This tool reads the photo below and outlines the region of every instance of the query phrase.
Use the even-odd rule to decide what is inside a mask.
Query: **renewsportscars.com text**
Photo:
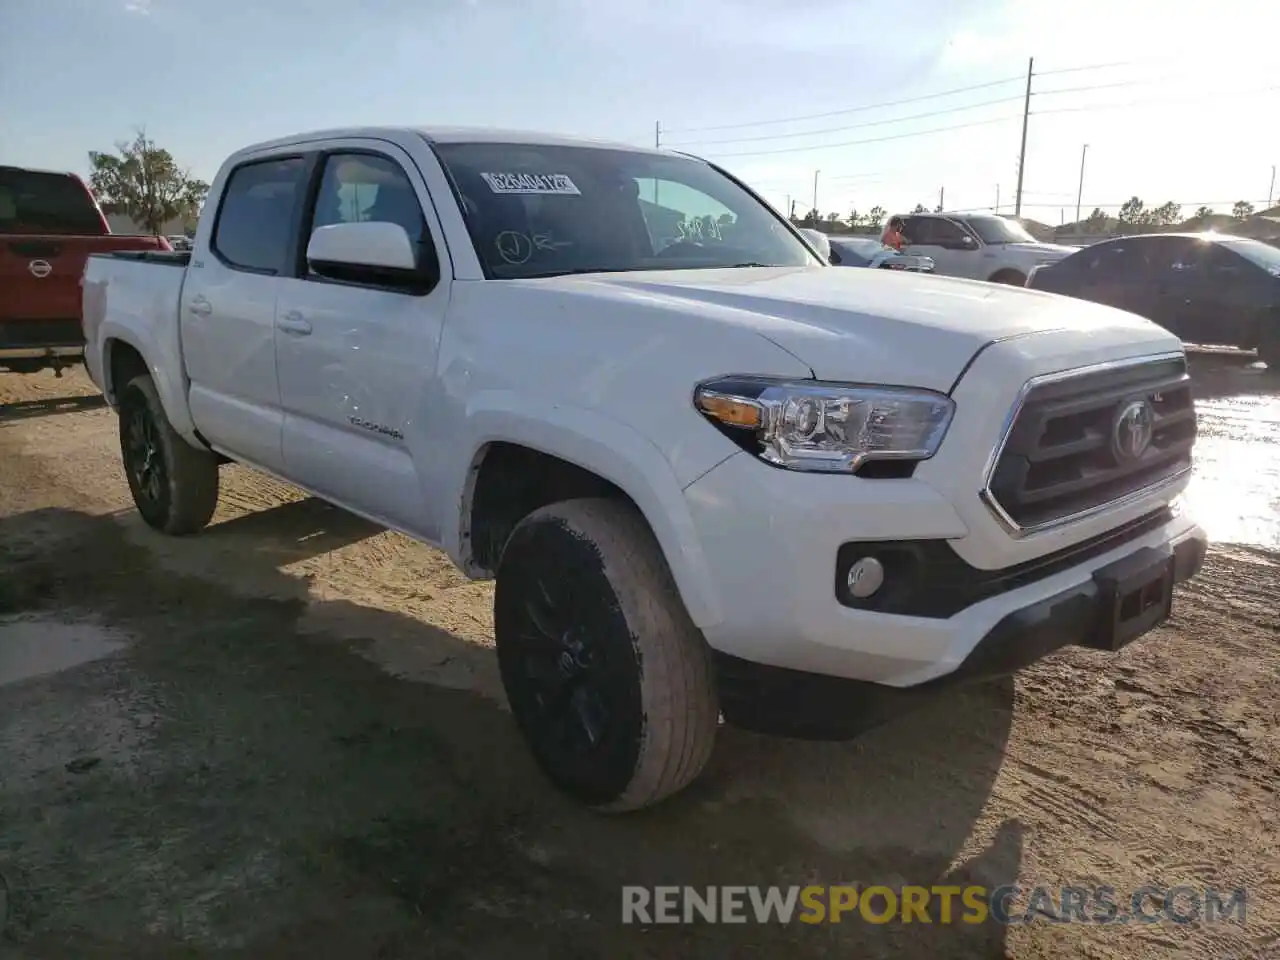
[[[1022,887],[1014,884],[997,887],[936,885],[892,887],[820,886],[763,887],[753,886],[690,887],[670,886],[627,886],[622,888],[622,921],[626,924],[728,923],[819,924],[840,922],[962,924],[1039,922],[1099,924],[1157,923],[1213,923],[1245,920],[1247,893],[1242,887],[1223,892],[1217,888],[1144,886],[1126,892],[1109,886]]]

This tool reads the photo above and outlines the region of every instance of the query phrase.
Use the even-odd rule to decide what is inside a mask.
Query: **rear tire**
[[[179,435],[170,424],[151,377],[142,374],[129,381],[119,397],[119,429],[123,464],[136,507],[148,525],[169,535],[188,535],[198,531],[208,524],[217,506],[219,479],[217,457],[212,452],[194,447]]]
[[[495,634],[500,671],[514,719],[543,773],[560,791],[599,811],[624,812],[650,806],[686,787],[702,772],[712,753],[719,716],[709,647],[686,611],[652,532],[633,506],[609,499],[579,499],[553,504],[532,512],[517,525],[506,545],[498,568],[495,598]]]

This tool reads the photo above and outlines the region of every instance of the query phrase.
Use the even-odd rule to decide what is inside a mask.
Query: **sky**
[[[1013,213],[1029,57],[1034,59],[1022,214],[1050,224],[1073,221],[1085,144],[1082,216],[1098,205],[1112,213],[1134,194],[1151,206],[1173,200],[1189,215],[1203,203],[1225,211],[1238,199],[1265,206],[1280,153],[1280,78],[1271,67],[1280,37],[1280,5],[1257,0],[1072,0],[876,0],[245,0],[0,0],[0,162],[87,172],[89,150],[107,150],[142,128],[194,174],[210,181],[227,153],[253,142],[315,128],[368,124],[458,124],[546,130],[684,150],[720,162],[783,210],[790,201],[801,214],[815,203],[823,213],[936,207]]]

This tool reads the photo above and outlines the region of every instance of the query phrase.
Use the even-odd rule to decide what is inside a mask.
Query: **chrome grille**
[[[983,496],[995,514],[1014,532],[1023,534],[1079,518],[1166,484],[1188,472],[1197,429],[1191,388],[1184,356],[1174,355],[1119,365],[1103,365],[1034,379],[1025,387],[988,476]]]

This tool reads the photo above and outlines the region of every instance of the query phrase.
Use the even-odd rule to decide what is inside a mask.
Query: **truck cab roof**
[[[534,131],[475,126],[394,126],[357,126],[306,131],[249,145],[236,153],[248,154],[315,141],[358,138],[386,140],[392,142],[419,139],[432,143],[517,143],[530,145],[589,147],[645,153],[662,152],[623,142]]]

